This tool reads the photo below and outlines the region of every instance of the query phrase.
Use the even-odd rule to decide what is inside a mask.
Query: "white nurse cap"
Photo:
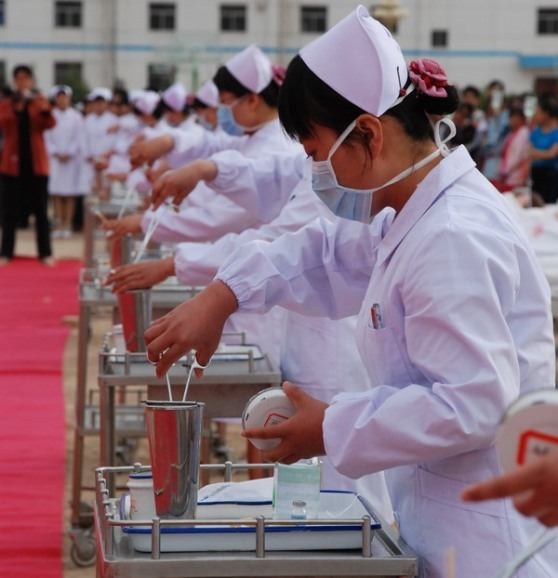
[[[134,107],[142,113],[142,114],[149,115],[153,114],[160,100],[159,94],[153,91],[142,91],[138,96],[133,102]]]
[[[175,112],[179,112],[183,110],[186,104],[187,98],[187,91],[185,86],[181,82],[177,82],[165,90],[162,95],[162,99],[165,104]]]
[[[203,84],[196,93],[196,98],[209,107],[217,108],[219,103],[218,96],[218,90],[215,84],[212,80],[209,80]]]
[[[92,90],[89,94],[87,98],[92,101],[98,99],[102,99],[106,101],[110,101],[112,97],[112,92],[109,88],[100,87]]]
[[[53,86],[50,92],[50,96],[55,98],[58,94],[63,93],[70,97],[72,97],[73,93],[72,88],[66,85],[57,85]]]
[[[265,55],[256,45],[252,44],[230,59],[225,65],[226,69],[231,73],[234,78],[250,91],[257,94],[263,91],[270,83],[272,79],[272,65],[269,59]]]
[[[347,100],[369,113],[378,117],[394,106],[400,97],[400,90],[407,84],[408,72],[400,47],[387,29],[370,15],[365,7],[361,5],[327,32],[303,48],[299,53],[302,59],[310,69],[324,82]],[[408,92],[414,87],[410,85]]]

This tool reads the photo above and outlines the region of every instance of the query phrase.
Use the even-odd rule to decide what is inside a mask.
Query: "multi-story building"
[[[193,89],[212,75],[216,68],[234,52],[250,43],[256,43],[269,53],[274,61],[286,63],[299,48],[342,18],[357,6],[354,0],[0,0],[0,74],[7,82],[12,67],[20,62],[32,65],[41,88],[64,82],[76,85],[80,80],[89,87],[114,85],[118,81],[130,88],[150,86],[162,88],[178,78]],[[369,8],[373,12],[382,4],[390,10],[398,5],[407,13],[394,18],[395,35],[409,60],[417,56],[435,57],[446,67],[449,76],[457,85],[474,84],[482,87],[495,78],[504,80],[509,92],[528,92],[539,89],[556,89],[558,85],[558,8],[535,0],[377,0]]]

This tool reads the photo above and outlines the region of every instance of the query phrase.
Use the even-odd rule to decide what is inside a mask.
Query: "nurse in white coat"
[[[57,85],[50,91],[55,103],[53,114],[56,120],[56,126],[46,131],[44,135],[50,162],[49,193],[53,199],[54,214],[56,222],[56,229],[53,233],[53,237],[70,237],[72,220],[74,212],[75,198],[80,193],[80,172],[82,161],[81,140],[84,122],[83,117],[76,109],[71,106],[72,90],[69,86]]]
[[[448,156],[439,138],[435,139],[427,114],[449,114],[457,105],[455,88],[448,85],[443,68],[428,59],[410,63],[409,76],[399,48],[389,33],[361,6],[326,34],[303,49],[290,65],[281,95],[280,116],[288,134],[297,135],[313,160],[314,190],[345,221],[332,224],[320,221],[271,243],[255,243],[232,255],[205,291],[153,324],[145,334],[149,358],[157,361],[157,373],[162,376],[185,351],[195,347],[199,362],[205,364],[216,347],[225,318],[236,310],[262,311],[279,304],[309,315],[347,316],[360,310],[357,334],[359,349],[373,386],[368,392],[337,395],[329,406],[291,386],[286,389],[298,408],[295,416],[284,423],[246,433],[254,438],[282,437],[282,443],[265,457],[290,463],[304,457],[326,453],[340,472],[353,477],[384,469],[402,536],[420,557],[420,577],[445,578],[445,550],[456,549],[456,577],[494,577],[537,531],[536,523],[517,514],[509,502],[463,503],[459,494],[468,485],[501,472],[494,446],[497,425],[507,406],[523,392],[554,387],[555,359],[549,288],[519,223],[499,193],[481,175],[462,146]],[[556,555],[548,548],[517,571],[520,578],[556,577]]]
[[[359,358],[354,337],[356,326],[356,316],[335,320],[322,317],[310,317],[288,310],[281,310],[285,317],[280,338],[280,368],[284,378],[292,380],[306,392],[328,403],[335,394],[344,391],[364,391],[370,387],[363,364]],[[278,216],[271,223],[237,234],[231,233],[212,243],[182,243],[178,245],[174,256],[164,260],[125,265],[110,274],[107,282],[113,285],[113,291],[125,291],[151,286],[175,274],[180,282],[187,286],[204,286],[210,283],[221,265],[231,253],[254,240],[271,241],[288,232],[296,231],[313,220],[321,217],[333,220],[334,216],[312,191],[310,169],[306,166],[305,175],[293,189],[289,198]],[[328,459],[324,456],[322,470],[322,489],[353,491],[365,497],[388,522],[393,522],[393,512],[383,473],[379,472],[354,480],[342,475],[335,470]],[[257,186],[258,180],[257,173],[254,180]]]

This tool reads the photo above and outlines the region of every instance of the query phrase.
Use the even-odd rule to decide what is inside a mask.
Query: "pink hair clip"
[[[272,78],[275,83],[279,86],[283,84],[286,74],[286,67],[283,65],[272,65]]]
[[[439,98],[448,96],[445,88],[448,84],[446,73],[443,67],[435,61],[427,58],[423,58],[411,62],[409,66],[409,75],[412,81],[420,92],[426,95]]]

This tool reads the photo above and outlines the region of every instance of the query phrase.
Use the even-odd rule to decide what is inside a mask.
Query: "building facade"
[[[85,87],[112,86],[117,82],[130,89],[144,87],[164,88],[175,80],[182,80],[192,91],[213,74],[216,68],[232,54],[248,44],[255,43],[264,49],[275,62],[287,63],[300,47],[333,25],[351,11],[359,3],[352,0],[0,0],[0,74],[8,83],[12,66],[21,63],[30,64],[35,71],[39,87],[46,89],[56,83],[81,84]],[[406,13],[396,21],[394,33],[408,60],[422,55],[436,58],[447,68],[449,78],[459,85],[473,84],[483,88],[491,79],[501,79],[511,94],[558,88],[558,9],[537,0],[377,0],[368,6],[372,13],[383,4],[389,7],[398,4]]]

